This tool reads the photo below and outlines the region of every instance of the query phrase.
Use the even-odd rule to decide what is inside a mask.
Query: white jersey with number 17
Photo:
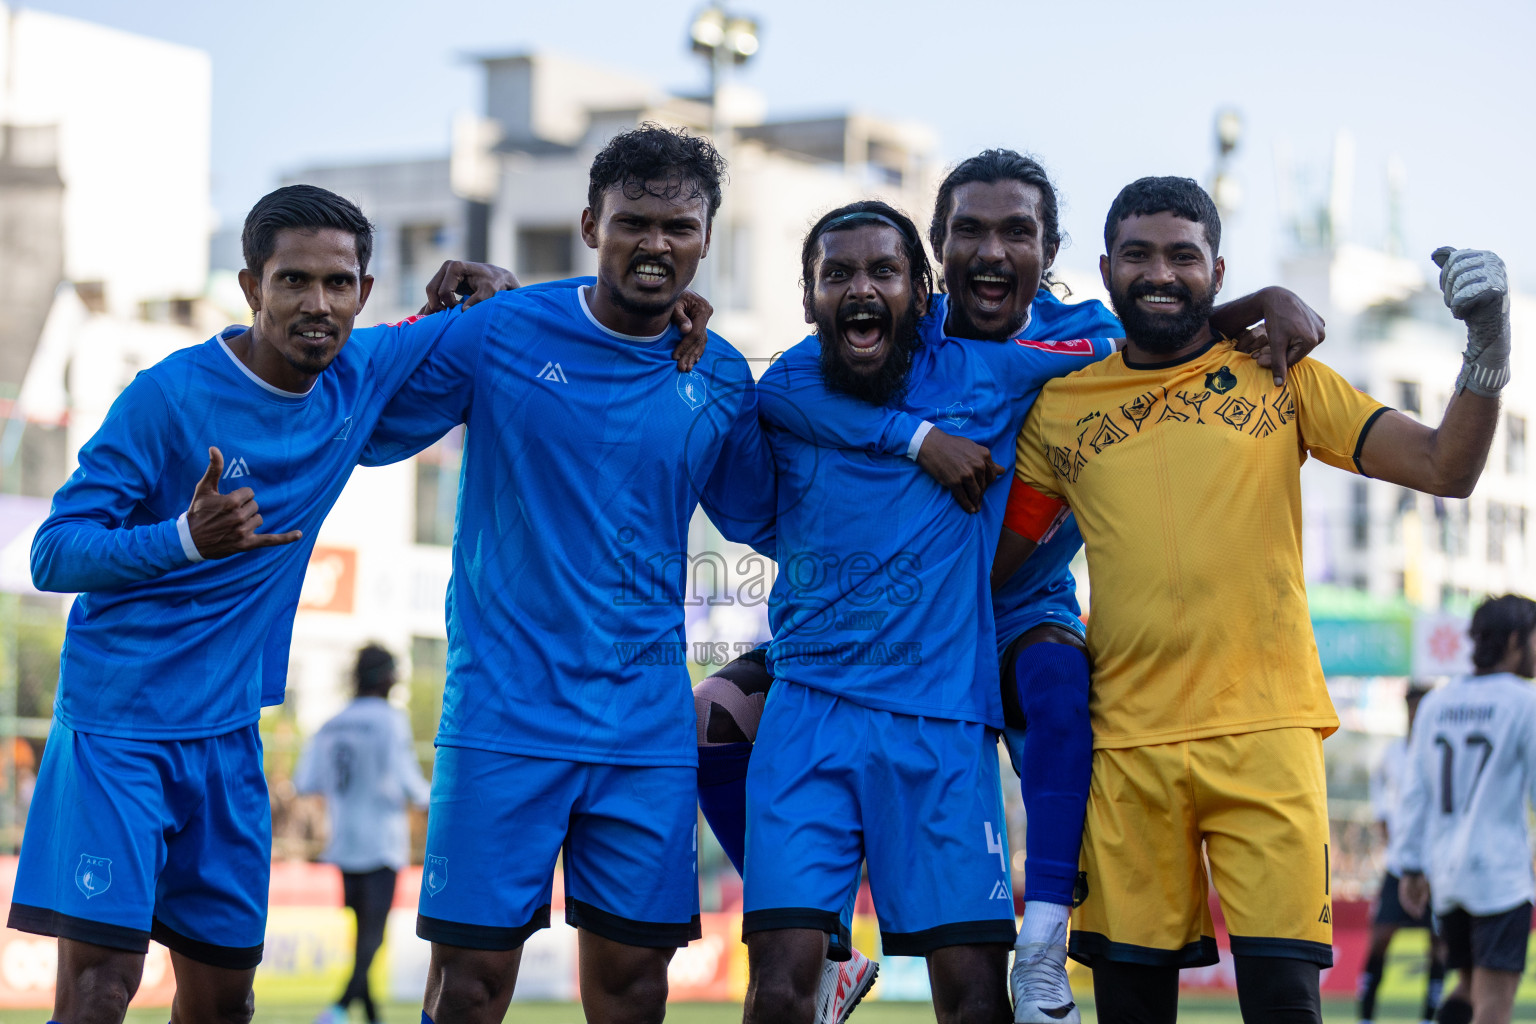
[[[1405,871],[1422,870],[1430,880],[1435,912],[1442,914],[1459,907],[1474,915],[1498,914],[1536,897],[1527,820],[1527,802],[1536,803],[1536,687],[1521,677],[1503,673],[1461,679],[1425,696],[1414,725],[1398,811],[1392,860]]]

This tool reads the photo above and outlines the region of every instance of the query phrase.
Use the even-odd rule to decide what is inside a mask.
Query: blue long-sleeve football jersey
[[[1018,570],[992,594],[998,654],[1000,660],[1008,645],[1022,632],[1038,621],[1037,610],[1042,604],[1056,604],[1078,615],[1080,611],[1075,594],[1075,580],[1068,566],[1084,543],[1074,516],[1069,514],[1050,539],[1038,547]],[[1123,327],[1110,310],[1097,300],[1067,304],[1042,288],[1031,306],[1031,318],[1021,336],[1037,342],[1054,339],[1123,338]],[[1005,473],[992,489],[1011,487],[1011,475]],[[1008,446],[1006,465],[1011,465],[1013,446]]]
[[[246,329],[234,326],[207,342],[175,353],[138,375],[114,403],[102,426],[79,452],[79,466],[55,496],[51,511],[32,542],[33,583],[41,590],[80,593],[69,612],[54,711],[58,721],[77,731],[135,739],[185,739],[219,735],[256,722],[262,706],[282,702],[293,621],[307,563],[322,521],[342,490],[386,401],[460,314],[452,311],[402,324],[355,330],[335,360],[303,396],[284,392],[260,380],[236,358],[225,342]],[[194,560],[190,537],[178,523],[208,465],[208,447],[219,447],[225,459],[220,491],[252,487],[263,516],[262,532],[304,531],[300,542],[211,560]]]
[[[778,534],[780,570],[769,609],[774,638],[768,652],[774,674],[875,707],[904,713],[1002,724],[996,677],[996,638],[988,579],[1008,490],[1006,481],[987,490],[980,514],[968,515],[930,478],[902,460],[907,422],[896,424],[882,451],[855,450],[804,413],[808,402],[827,402],[819,365],[820,343],[813,335],[765,372],[758,396],[780,474]],[[1044,382],[1084,366],[1114,350],[1108,339],[1044,343],[1025,338],[1003,343],[956,341],[941,332],[946,306],[941,300],[923,323],[923,337],[899,411],[989,447],[1000,464],[1011,468],[1013,440]]]
[[[695,724],[683,636],[689,519],[699,503],[728,539],[771,545],[774,492],[771,459],[757,421],[755,388],[746,360],[713,334],[695,370],[679,374],[672,357],[676,328],[652,339],[621,336],[597,323],[579,286],[504,292],[463,314],[480,329],[447,336],[388,408],[366,462],[387,461],[424,446],[456,423],[467,423],[447,614],[449,638],[448,674],[438,744],[613,765],[693,765],[696,760]]]

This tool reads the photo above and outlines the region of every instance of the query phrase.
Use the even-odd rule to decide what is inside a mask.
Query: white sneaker
[[[1064,945],[1041,943],[1029,943],[1015,948],[1015,958],[1010,978],[1015,1024],[1080,1024],[1080,1012],[1076,1006],[1068,980],[1066,968],[1067,953]]]
[[[856,1006],[874,985],[879,969],[878,963],[872,961],[854,948],[850,960],[843,962],[824,961],[821,981],[818,989],[815,1020],[819,1024],[844,1024]]]

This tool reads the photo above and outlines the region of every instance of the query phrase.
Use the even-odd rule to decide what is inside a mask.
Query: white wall
[[[203,52],[72,19],[0,5],[0,119],[23,125],[59,125],[60,171],[65,184],[65,276],[74,280],[104,280],[113,312],[130,315],[141,300],[201,294],[205,280],[211,215],[210,186],[211,62]]]

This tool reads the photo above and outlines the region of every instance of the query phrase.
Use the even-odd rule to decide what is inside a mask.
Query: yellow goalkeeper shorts
[[[1086,893],[1072,916],[1071,956],[1091,966],[1099,959],[1157,966],[1196,967],[1218,962],[1208,891],[1212,881],[1219,895],[1233,954],[1298,958],[1331,967],[1332,955],[1326,788],[1320,732],[1309,728],[1287,728],[1132,748],[1095,750],[1081,859],[1079,894]]]

